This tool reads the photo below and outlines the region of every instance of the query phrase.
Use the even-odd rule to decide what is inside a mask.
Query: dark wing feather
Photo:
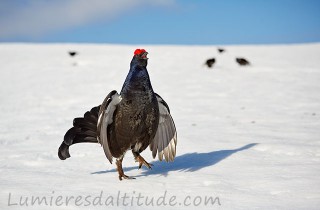
[[[112,158],[113,158],[111,153],[109,144],[108,135],[107,133],[108,127],[113,121],[113,117],[114,111],[115,111],[117,106],[120,102],[121,100],[121,96],[115,90],[111,92],[110,92],[104,100],[100,108],[98,116],[98,122],[97,126],[98,140],[99,142],[102,146],[104,150],[106,156],[108,160],[112,163]]]
[[[177,134],[175,125],[171,115],[170,114],[170,110],[166,102],[157,94],[156,95],[158,102],[160,115],[158,128],[155,136],[153,140],[150,145],[150,148],[152,152],[153,157],[154,159],[156,155],[158,152],[158,157],[161,162],[164,158],[167,162],[169,161],[173,161],[175,157],[176,153],[177,138]]]

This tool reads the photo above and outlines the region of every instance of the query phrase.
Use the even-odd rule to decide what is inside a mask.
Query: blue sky
[[[320,0],[180,0],[84,0],[0,0],[0,42],[70,42],[93,43],[138,44],[181,44],[204,45],[233,44],[266,44],[320,42]]]

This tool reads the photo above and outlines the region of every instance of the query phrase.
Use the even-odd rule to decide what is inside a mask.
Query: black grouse
[[[251,65],[250,64],[250,63],[247,59],[243,58],[239,57],[241,58],[236,58],[236,62],[241,66]]]
[[[85,117],[75,118],[73,122],[73,127],[68,130],[64,136],[64,140],[59,148],[58,153],[59,159],[64,160],[70,157],[69,148],[72,144],[88,142],[89,143],[100,143],[108,160],[112,165],[113,158],[116,158],[116,165],[120,180],[133,178],[124,174],[122,166],[122,162],[125,154],[128,150],[132,150],[136,162],[139,162],[139,169],[144,165],[150,169],[152,165],[145,160],[140,154],[144,150],[145,150],[149,145],[154,159],[158,153],[159,160],[173,161],[176,154],[177,134],[174,122],[170,114],[170,110],[166,102],[157,94],[153,90],[146,66],[148,61],[147,52],[143,49],[136,49],[130,65],[130,69],[119,95],[115,90],[110,92],[104,100],[101,105],[94,107],[83,115]]]
[[[68,54],[72,57],[78,54],[76,51],[69,51]]]
[[[215,65],[216,59],[214,58],[210,58],[212,59],[207,59],[205,63],[205,66],[206,64],[209,68],[213,67],[214,63]]]
[[[221,53],[225,52],[225,49],[221,48],[218,48],[218,52]]]

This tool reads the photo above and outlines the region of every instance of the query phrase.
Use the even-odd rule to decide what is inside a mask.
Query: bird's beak
[[[147,57],[148,52],[144,52],[141,56],[141,58],[145,59],[149,59]]]

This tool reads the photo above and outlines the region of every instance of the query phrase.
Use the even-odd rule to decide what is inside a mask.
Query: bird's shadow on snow
[[[201,169],[207,167],[212,166],[232,155],[235,153],[246,150],[258,144],[256,143],[251,143],[240,148],[231,150],[226,150],[214,151],[206,153],[189,153],[179,156],[175,158],[174,162],[156,161],[151,162],[153,165],[152,169],[143,168],[141,174],[134,177],[146,176],[151,175],[160,175],[167,176],[169,172],[174,171],[182,171],[193,172]],[[94,172],[91,174],[101,174],[113,172],[117,172],[116,169]],[[122,169],[126,172],[139,168],[136,166],[134,167],[125,167]]]

